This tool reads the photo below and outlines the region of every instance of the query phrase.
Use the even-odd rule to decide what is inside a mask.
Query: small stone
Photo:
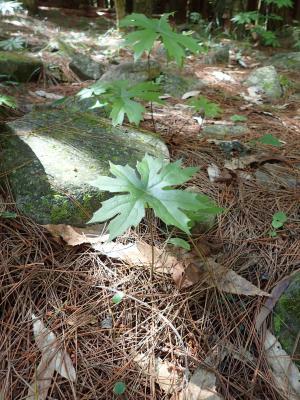
[[[279,164],[266,163],[260,167],[255,173],[256,180],[261,184],[269,188],[276,188],[280,187],[287,188],[291,188],[295,189],[300,187],[300,176],[292,175],[287,168]]]
[[[107,82],[112,82],[116,80],[127,80],[133,84],[135,84],[149,80],[152,80],[156,78],[160,75],[160,65],[155,61],[150,61],[150,69],[147,61],[138,61],[136,62],[125,62],[118,65],[112,67],[102,76],[100,80]]]
[[[203,58],[203,63],[208,65],[219,64],[227,64],[229,61],[229,56],[230,46],[226,45],[218,45],[213,49],[206,54]]]
[[[193,76],[183,76],[178,74],[166,72],[160,78],[160,84],[164,93],[167,93],[176,98],[182,98],[183,95],[189,92],[196,91],[203,89],[206,85],[202,80],[198,79]]]
[[[100,63],[95,61],[85,54],[78,53],[73,56],[70,64],[69,65],[70,69],[82,80],[95,80],[99,79],[103,75],[105,71],[105,66]]]

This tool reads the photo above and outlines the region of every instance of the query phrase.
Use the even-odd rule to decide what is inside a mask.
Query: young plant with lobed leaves
[[[145,111],[145,107],[134,99],[162,103],[159,97],[161,93],[159,92],[160,88],[159,85],[153,82],[145,82],[134,85],[132,85],[126,80],[118,80],[110,83],[100,81],[88,88],[81,90],[78,94],[81,100],[91,98],[95,98],[95,103],[91,108],[107,107],[110,111],[110,117],[114,126],[118,125],[122,125],[125,115],[127,115],[129,122],[139,125]]]
[[[150,54],[156,40],[160,40],[165,49],[169,60],[174,59],[178,66],[182,66],[184,62],[186,49],[193,53],[198,53],[201,49],[196,40],[189,36],[174,32],[169,22],[169,18],[171,14],[163,14],[160,19],[152,19],[147,17],[143,14],[134,13],[127,16],[122,20],[120,22],[120,27],[135,27],[137,30],[126,35],[125,40],[125,45],[131,46],[134,51],[134,56],[135,60],[139,59],[144,53]]]
[[[156,158],[146,154],[142,160],[136,164],[136,170],[129,166],[121,166],[110,163],[110,171],[115,177],[102,176],[90,183],[101,190],[106,190],[113,193],[119,193],[110,199],[103,202],[100,210],[96,211],[89,223],[96,223],[111,220],[108,226],[110,241],[121,235],[129,228],[137,226],[145,216],[145,212],[147,208],[153,209],[155,216],[159,218],[167,225],[175,226],[190,235],[190,227],[194,216],[206,214],[206,210],[212,212],[213,205],[215,214],[221,210],[206,196],[174,188],[174,186],[181,185],[187,181],[199,170],[193,167],[182,168],[180,160],[170,163],[162,159]]]
[[[202,114],[206,117],[211,118],[215,118],[219,117],[222,112],[222,111],[221,107],[217,104],[213,102],[211,102],[206,98],[204,96],[200,96],[197,98],[193,99],[189,101],[189,104],[194,108],[195,112],[201,113]]]

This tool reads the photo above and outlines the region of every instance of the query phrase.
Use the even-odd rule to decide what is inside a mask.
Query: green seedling
[[[136,170],[129,166],[121,166],[110,163],[110,171],[115,177],[102,176],[90,183],[101,190],[106,190],[113,193],[119,193],[110,199],[103,202],[100,210],[96,211],[89,223],[96,223],[105,221],[111,219],[108,226],[109,234],[110,241],[121,235],[130,227],[136,227],[145,216],[145,210],[148,208],[153,209],[155,215],[159,218],[167,225],[175,226],[187,234],[190,235],[190,226],[193,217],[189,217],[186,212],[190,212],[194,216],[198,212],[204,212],[207,207],[207,196],[201,195],[183,190],[175,189],[174,186],[181,185],[187,181],[197,172],[198,168],[192,167],[182,168],[180,160],[172,163],[169,163],[162,159],[153,157],[146,154],[141,162],[137,162]]]
[[[222,112],[222,110],[218,104],[211,102],[206,98],[204,96],[200,96],[200,97],[190,100],[189,103],[194,109],[195,111],[201,113],[205,115],[205,117],[211,118],[215,118],[219,117]]]
[[[159,97],[161,94],[159,85],[152,82],[145,82],[133,85],[126,80],[118,80],[110,83],[106,82],[98,82],[90,87],[82,90],[77,94],[80,98],[82,100],[90,98],[95,98],[95,103],[90,109],[105,107],[110,110],[110,117],[114,126],[118,125],[122,125],[125,115],[127,115],[129,122],[139,125],[145,111],[145,107],[134,99],[138,99],[153,102],[162,103]]]

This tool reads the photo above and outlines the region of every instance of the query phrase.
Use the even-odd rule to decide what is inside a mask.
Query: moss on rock
[[[273,325],[274,331],[284,349],[290,354],[292,354],[300,328],[300,273],[297,273],[288,287],[279,299],[274,310]],[[300,360],[300,344],[299,341],[294,356],[296,360]]]
[[[167,156],[167,148],[157,136],[131,128],[117,127],[112,127],[110,121],[89,113],[81,112],[72,113],[67,109],[62,110],[46,110],[42,112],[34,111],[20,119],[8,124],[10,128],[0,134],[0,145],[2,149],[0,174],[7,173],[17,205],[22,212],[41,224],[54,223],[64,223],[76,226],[82,226],[90,219],[94,211],[100,207],[100,203],[109,196],[109,192],[102,192],[89,184],[100,175],[109,175],[109,161],[118,164],[135,166],[137,160],[141,159],[146,152],[158,156]]]
[[[18,52],[4,52],[3,50],[0,54],[0,75],[8,76],[13,79],[19,82],[26,82],[35,79],[38,75],[42,66],[42,62],[26,53]]]

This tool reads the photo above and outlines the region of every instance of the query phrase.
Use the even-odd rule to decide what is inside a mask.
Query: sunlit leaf
[[[127,16],[119,22],[121,27],[134,27],[138,29],[137,31],[131,32],[125,37],[125,44],[129,45],[133,48],[135,59],[139,59],[145,51],[146,52],[150,53],[153,47],[155,40],[160,40],[163,44],[166,50],[168,59],[174,59],[179,66],[182,66],[185,56],[185,50],[187,49],[193,53],[199,52],[201,48],[200,47],[196,40],[189,36],[174,32],[168,21],[170,14],[163,14],[160,19],[151,19],[142,14],[134,13]]]
[[[129,122],[139,125],[145,111],[145,107],[134,99],[162,103],[162,101],[159,97],[161,93],[159,92],[160,88],[159,85],[152,82],[145,82],[132,85],[126,80],[117,80],[111,83],[103,82],[98,82],[90,87],[82,90],[77,94],[81,100],[91,98],[95,98],[95,103],[90,109],[109,106],[110,110],[110,117],[114,126],[118,125],[122,125],[126,114]]]
[[[137,171],[127,165],[123,166],[117,165],[110,163],[110,171],[116,178],[102,176],[90,183],[102,190],[106,190],[113,193],[120,193],[124,192],[126,194],[119,194],[110,199],[103,202],[100,210],[96,211],[89,223],[103,222],[111,218],[108,228],[110,235],[110,240],[122,234],[132,226],[136,227],[145,215],[145,208],[152,208],[156,216],[162,220],[165,224],[175,226],[189,234],[189,226],[190,218],[186,215],[186,211],[191,211],[195,212],[202,208],[202,203],[201,198],[198,194],[172,188],[175,185],[180,185],[190,179],[193,174],[198,170],[194,167],[182,168],[180,159],[173,163],[168,163],[162,159],[155,158],[146,154],[141,162],[137,162]]]
[[[12,108],[16,108],[16,102],[14,98],[10,96],[0,94],[0,106],[2,106]]]

